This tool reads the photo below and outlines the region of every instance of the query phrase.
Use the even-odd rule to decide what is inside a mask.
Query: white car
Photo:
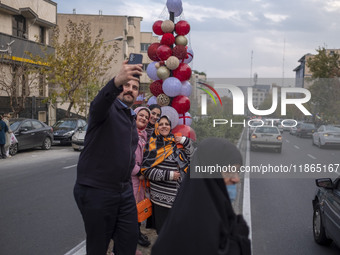
[[[81,151],[84,147],[84,141],[88,125],[83,126],[85,127],[80,127],[74,134],[72,137],[72,146],[75,151]]]
[[[316,132],[314,132],[312,137],[313,141],[313,145],[316,145],[320,147],[321,148],[327,145],[340,145],[340,127],[338,127],[331,125],[321,125]]]
[[[250,138],[250,148],[253,152],[256,149],[273,149],[280,153],[281,153],[282,149],[282,138],[281,133],[277,127],[267,126],[263,126],[261,127],[256,127],[252,134]]]

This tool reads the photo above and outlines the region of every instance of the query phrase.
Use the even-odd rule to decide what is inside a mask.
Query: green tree
[[[340,75],[339,54],[335,52],[329,52],[324,48],[320,48],[317,50],[318,54],[311,58],[307,61],[307,65],[312,73],[311,82],[312,84],[309,89],[312,95],[311,103],[311,107],[314,113],[319,113],[325,122],[327,120],[333,122],[340,120],[340,113],[338,110],[340,106],[340,83],[339,79]]]
[[[78,109],[78,112],[87,112],[87,102],[91,101],[105,82],[103,77],[113,60],[114,56],[118,53],[119,49],[116,41],[110,45],[104,44],[102,36],[102,29],[93,39],[91,31],[90,24],[82,21],[78,24],[69,20],[66,27],[66,32],[62,40],[60,40],[60,31],[58,27],[55,29],[52,41],[52,45],[55,49],[55,54],[47,54],[42,58],[38,56],[31,56],[34,61],[39,61],[46,64],[42,67],[42,71],[47,77],[49,84],[52,84],[54,88],[49,95],[49,99],[53,102],[60,100],[61,104],[69,103],[66,115],[69,116],[72,108]]]

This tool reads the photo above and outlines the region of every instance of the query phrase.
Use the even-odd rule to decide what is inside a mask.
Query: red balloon
[[[161,43],[162,44],[170,46],[174,44],[175,42],[175,38],[173,34],[171,33],[166,33],[162,36]]]
[[[159,59],[156,53],[157,48],[162,44],[159,43],[155,43],[151,44],[148,48],[147,53],[149,58],[154,61],[159,61]]]
[[[183,20],[182,20],[177,23],[176,23],[175,27],[175,31],[177,35],[187,35],[190,31],[190,26],[188,22]]]
[[[172,50],[169,46],[165,45],[161,45],[157,48],[156,53],[159,59],[164,61],[168,59],[172,54]]]
[[[181,133],[182,135],[191,139],[194,141],[196,141],[196,136],[195,132],[190,126],[184,125],[177,125],[172,131],[173,134],[177,133]]]
[[[190,107],[190,101],[188,97],[181,95],[174,97],[171,104],[171,106],[180,114],[184,114],[189,111]]]
[[[179,59],[185,59],[187,55],[187,51],[186,46],[180,45],[176,45],[173,49],[172,51],[174,52],[171,54]]]
[[[162,20],[157,20],[153,25],[152,30],[153,28],[153,32],[157,35],[163,35],[164,33],[161,28],[161,26],[163,22]]]
[[[151,83],[149,88],[151,93],[155,96],[157,97],[158,95],[163,94],[164,94],[162,87],[163,80],[162,82],[162,80],[159,80],[155,81]]]
[[[190,79],[192,71],[189,65],[185,63],[180,63],[179,67],[173,71],[173,76],[177,78],[181,81],[185,81]]]

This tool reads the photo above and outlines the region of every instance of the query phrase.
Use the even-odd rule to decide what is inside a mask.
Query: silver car
[[[273,149],[280,153],[281,153],[282,149],[282,138],[281,133],[277,127],[267,126],[263,126],[261,127],[256,127],[250,138],[250,149],[253,151],[260,148],[264,149],[268,148],[269,149]]]
[[[72,146],[75,151],[81,151],[84,147],[84,140],[85,138],[88,125],[83,126],[85,127],[81,127],[76,131],[72,137]]]
[[[316,145],[321,148],[328,145],[340,145],[340,127],[338,127],[331,125],[321,125],[316,132],[313,133],[313,138],[312,136],[313,141],[313,145]]]

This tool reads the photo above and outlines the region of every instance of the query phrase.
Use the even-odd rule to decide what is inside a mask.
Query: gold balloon
[[[161,27],[162,31],[165,33],[169,33],[173,32],[175,27],[174,23],[170,20],[166,20],[162,22]]]
[[[164,66],[162,66],[158,68],[157,71],[157,76],[161,79],[163,80],[169,77],[170,76],[170,72],[168,68]]]
[[[181,45],[186,46],[188,42],[187,38],[185,36],[179,35],[180,36],[176,36],[175,43],[177,45]]]
[[[161,106],[161,107],[164,106],[168,106],[170,103],[170,99],[167,95],[163,94],[161,94],[157,96],[157,104]]]
[[[168,69],[173,70],[175,70],[179,65],[179,60],[178,58],[174,56],[170,56],[165,62],[166,65]]]
[[[157,69],[161,66],[159,62],[155,63],[155,66]]]

